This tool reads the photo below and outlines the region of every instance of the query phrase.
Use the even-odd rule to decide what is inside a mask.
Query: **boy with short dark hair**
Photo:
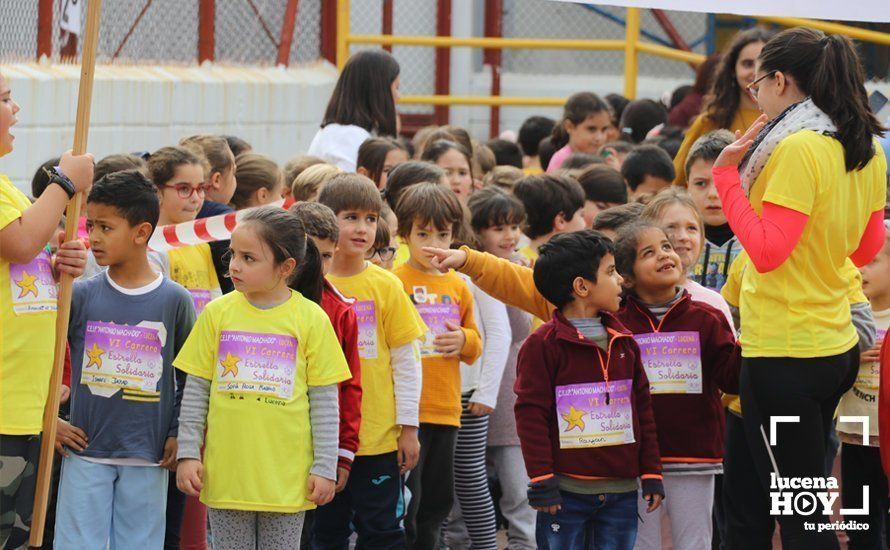
[[[525,120],[520,127],[517,140],[523,154],[523,164],[522,168],[526,175],[536,175],[544,172],[543,167],[547,165],[543,162],[539,155],[539,145],[542,140],[549,138],[553,131],[555,124],[555,120],[547,117],[539,116],[532,116]],[[553,151],[549,152],[552,156]]]
[[[406,263],[395,268],[393,272],[401,281],[407,294],[428,328],[421,351],[423,372],[419,415],[421,451],[417,467],[407,481],[413,497],[409,505],[406,523],[409,548],[432,550],[437,547],[441,525],[451,511],[454,499],[454,456],[462,410],[460,363],[473,364],[482,352],[481,340],[474,318],[473,296],[466,283],[454,271],[443,274],[431,263],[431,255],[422,251],[424,247],[448,248],[463,219],[463,209],[457,197],[449,188],[433,183],[421,183],[407,189],[400,197],[395,211],[398,222],[398,234],[406,243],[410,256]]]
[[[340,416],[337,491],[341,491],[345,488],[356,452],[358,451],[362,396],[360,359],[358,349],[358,329],[357,318],[352,306],[352,301],[344,297],[329,281],[325,280],[320,304],[332,323],[348,364],[352,377],[340,383],[339,388]],[[321,257],[323,274],[327,275],[332,266],[339,235],[339,228],[336,217],[331,209],[321,204],[312,202],[303,202],[292,205],[289,210],[301,220],[305,232],[312,240],[318,249]],[[301,548],[309,548],[314,522],[315,511],[307,511],[301,538]]]
[[[196,316],[191,296],[184,288],[152,270],[147,255],[148,242],[158,221],[159,203],[155,186],[137,169],[110,174],[96,183],[88,196],[86,209],[91,248],[98,264],[108,270],[74,284],[68,339],[72,353],[71,424],[61,421],[55,446],[64,454],[55,532],[56,546],[67,548],[101,548],[110,542],[111,547],[160,548],[164,543],[168,471],[175,468],[178,411],[184,379],[171,363],[190,332]]]
[[[514,142],[499,138],[490,140],[486,145],[494,153],[496,166],[512,166],[521,169],[523,168],[523,156],[519,146]]]
[[[629,199],[633,201],[644,195],[654,195],[671,185],[675,176],[675,172],[671,158],[665,151],[656,145],[640,145],[628,154],[622,166],[621,173],[627,184],[629,192]]]
[[[638,478],[650,512],[659,507],[664,494],[659,450],[648,382],[633,335],[612,315],[619,309],[622,277],[616,273],[612,242],[595,231],[587,230],[555,237],[543,247],[534,268],[534,282],[539,292],[558,309],[552,319],[528,337],[520,352],[517,367],[515,416],[526,468],[531,481],[528,492],[530,505],[538,511],[538,547],[584,549],[590,541],[602,548],[632,548],[636,537]]]
[[[579,183],[568,177],[552,174],[542,174],[535,176],[528,176],[517,182],[513,189],[513,194],[523,203],[528,216],[524,232],[531,242],[527,247],[521,248],[520,252],[532,261],[536,260],[538,248],[556,234],[584,229],[584,221],[580,214],[584,204],[584,193]]]
[[[419,457],[419,444],[417,433],[421,375],[420,353],[417,342],[423,335],[425,327],[404,291],[401,282],[392,274],[366,261],[366,255],[373,245],[379,214],[383,204],[379,191],[370,179],[356,174],[341,174],[331,179],[319,194],[318,202],[334,211],[339,228],[337,247],[327,279],[346,296],[355,300],[353,307],[358,321],[358,346],[362,375],[362,419],[359,435],[359,445],[345,489],[336,495],[333,501],[317,510],[311,547],[321,549],[346,547],[353,528],[358,532],[358,545],[377,548],[400,548],[405,546],[405,533],[400,523],[404,514],[403,475],[413,468]]]

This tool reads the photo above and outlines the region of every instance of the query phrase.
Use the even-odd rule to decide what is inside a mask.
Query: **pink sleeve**
[[[872,213],[862,237],[858,248],[850,257],[853,262],[857,267],[861,267],[871,262],[880,251],[883,246],[886,236],[886,227],[884,221],[884,214],[883,210],[879,210]]]
[[[758,216],[741,188],[738,170],[733,166],[713,168],[714,181],[722,202],[723,209],[730,226],[744,248],[758,272],[764,273],[777,269],[790,255],[800,239],[808,219],[807,215],[789,208],[767,202],[763,204],[762,216]]]
[[[565,161],[572,153],[572,151],[569,145],[566,145],[560,149],[552,156],[549,164],[546,170],[547,173],[552,173],[558,171],[562,166]]]

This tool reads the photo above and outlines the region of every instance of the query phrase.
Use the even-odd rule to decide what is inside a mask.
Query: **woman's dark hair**
[[[696,69],[696,78],[692,88],[693,91],[703,96],[709,92],[718,67],[722,58],[721,54],[714,54],[707,57]]]
[[[526,211],[521,201],[514,196],[497,187],[491,186],[477,191],[468,199],[467,206],[471,215],[471,225],[474,231],[478,234],[481,230],[500,225],[524,225],[526,218]]]
[[[385,137],[373,137],[365,140],[359,148],[357,160],[357,167],[363,168],[368,172],[368,176],[379,188],[380,184],[380,180],[383,173],[386,157],[390,151],[398,149],[404,150],[403,146],[393,138]]]
[[[767,43],[773,36],[774,32],[757,27],[737,33],[725,51],[713,77],[710,88],[703,105],[702,112],[715,122],[718,128],[728,128],[740,106],[742,89],[740,89],[736,75],[736,65],[742,49],[752,43],[759,42]]]
[[[383,198],[393,211],[401,194],[404,190],[412,185],[423,182],[440,183],[445,176],[444,170],[432,163],[423,161],[408,161],[397,166],[390,173],[387,182],[387,186],[383,193]]]
[[[276,265],[293,258],[298,265],[288,280],[288,286],[314,302],[320,303],[323,285],[323,278],[320,254],[311,238],[307,238],[301,219],[293,213],[278,207],[264,206],[249,211],[241,220],[242,224],[250,223],[255,226],[257,234],[272,251]]]
[[[579,92],[569,97],[565,104],[563,115],[559,122],[555,125],[550,139],[557,150],[565,146],[569,142],[569,137],[564,125],[567,120],[576,125],[580,124],[589,116],[602,112],[606,112],[613,118],[613,112],[610,104],[604,101],[598,96],[591,92]]]
[[[381,49],[362,50],[350,57],[339,77],[328,104],[321,126],[324,127],[333,123],[359,126],[372,133],[393,137],[397,136],[395,103],[391,89],[392,84],[399,75],[400,69],[398,62],[387,52]]]
[[[440,157],[452,150],[456,151],[463,155],[467,161],[471,176],[473,171],[472,153],[459,143],[453,141],[443,140],[439,140],[430,144],[424,151],[421,160],[433,163],[436,163]]]
[[[635,143],[641,143],[646,137],[649,131],[660,124],[667,123],[667,111],[662,104],[650,99],[639,99],[631,102],[624,110],[619,123],[619,128],[623,137]]]
[[[885,130],[869,108],[867,93],[864,86],[864,73],[861,62],[853,44],[848,37],[837,34],[827,35],[820,31],[805,27],[797,27],[780,32],[765,45],[759,57],[762,75],[776,70],[792,78],[801,92],[811,97],[816,106],[826,113],[837,127],[837,137],[844,149],[845,164],[847,172],[863,168],[875,154],[873,140],[874,135],[883,136]]]

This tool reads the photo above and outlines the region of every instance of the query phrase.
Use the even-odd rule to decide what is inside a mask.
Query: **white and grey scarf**
[[[785,138],[801,130],[811,130],[819,133],[828,134],[836,133],[837,129],[831,118],[814,103],[810,97],[789,107],[764,127],[756,138],[752,146],[741,161],[739,168],[743,190],[748,193],[773,152],[780,142]]]

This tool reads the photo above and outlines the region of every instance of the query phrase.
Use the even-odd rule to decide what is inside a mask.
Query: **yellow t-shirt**
[[[741,317],[744,325],[741,335],[742,352],[744,357],[789,357],[804,358],[831,356],[847,352],[859,339],[852,324],[847,294],[851,285],[844,273],[844,264],[857,248],[871,213],[884,209],[886,194],[886,159],[880,146],[875,142],[875,157],[861,170],[846,173],[843,148],[838,140],[804,129],[780,141],[752,188],[750,198],[754,210],[760,215],[764,201],[805,213],[809,218],[800,240],[788,259],[779,268],[767,273],[760,273],[755,269],[746,269],[742,278],[740,297]]]
[[[221,289],[212,258],[209,245],[204,244],[175,248],[167,253],[169,264],[169,277],[187,289],[192,296],[196,311],[199,315],[209,302],[222,295]]]
[[[53,362],[55,335],[57,287],[53,277],[50,253],[44,249],[32,261],[25,264],[12,264],[0,257],[0,435],[24,435],[39,434],[42,430],[42,420]],[[23,212],[32,205],[29,199],[11,183],[5,175],[0,174],[0,230],[21,217]]]
[[[675,176],[674,185],[687,186],[687,177],[685,167],[688,156],[695,141],[704,134],[720,128],[709,116],[703,114],[697,117],[686,133],[683,141],[674,160]],[[739,130],[744,132],[754,123],[762,113],[757,109],[738,109],[733,118],[728,129],[733,132]]]
[[[242,293],[235,291],[207,305],[174,362],[177,369],[211,381],[204,460],[204,483],[200,500],[213,508],[290,513],[316,508],[307,498],[307,481],[313,458],[307,387],[336,384],[351,376],[335,333],[327,316],[319,306],[294,290],[288,302],[264,311],[251,305]]]
[[[395,395],[390,349],[400,347],[422,337],[426,328],[404,291],[401,281],[390,272],[366,262],[366,268],[359,274],[349,277],[338,277],[329,274],[327,278],[345,296],[355,300],[353,307],[357,315],[359,335],[359,352],[361,360],[362,408],[362,418],[359,435],[360,446],[357,455],[379,455],[397,450],[397,440],[400,433],[400,426],[396,424]]]
[[[403,282],[404,288],[427,327],[421,352],[423,370],[419,417],[421,423],[455,426],[460,427],[461,407],[461,388],[460,363],[473,364],[482,353],[482,342],[473,314],[473,297],[465,282],[455,273],[435,275],[422,272],[405,263],[392,271]],[[466,340],[459,357],[444,357],[436,352],[432,343],[434,335],[449,331],[445,324],[446,319],[462,326]]]
[[[539,257],[539,253],[534,249],[530,246],[526,246],[519,249],[518,252],[534,264]],[[537,330],[544,322],[541,318],[537,317],[533,317],[532,320],[531,331],[533,332]]]
[[[746,270],[751,269],[749,257],[746,252],[742,251],[730,267],[726,282],[721,290],[721,294],[728,304],[733,307],[739,308],[740,295],[742,278]],[[849,257],[841,269],[844,278],[848,284],[846,297],[848,305],[867,302],[867,299],[862,290],[862,276]],[[723,397],[723,404],[741,416],[741,406],[739,396],[726,393]]]

